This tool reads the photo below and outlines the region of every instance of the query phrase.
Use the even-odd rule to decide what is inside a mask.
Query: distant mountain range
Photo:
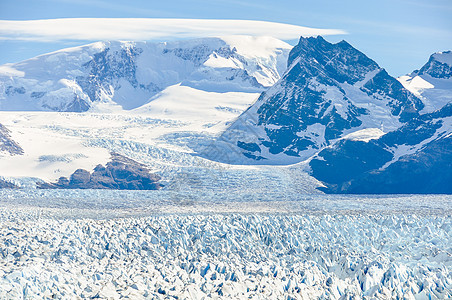
[[[163,43],[133,42],[100,42],[84,46],[67,49],[39,56],[19,63],[4,65],[0,70],[0,82],[4,88],[0,93],[0,110],[28,110],[70,112],[82,112],[90,110],[105,111],[105,106],[118,106],[122,109],[131,110],[149,102],[150,98],[170,86],[178,84],[209,92],[261,92],[276,82],[284,70],[290,45],[273,38],[240,36],[231,38],[208,38],[184,41]]]
[[[256,101],[233,120],[225,121],[228,127],[210,142],[200,141],[198,145],[190,145],[200,156],[218,162],[236,165],[283,165],[296,164],[324,184],[322,191],[336,193],[452,193],[452,51],[434,53],[422,68],[397,79],[391,76],[374,61],[344,41],[333,44],[320,37],[301,38],[295,48],[277,39],[247,37],[211,38],[165,43],[102,42],[43,55],[20,63],[0,66],[0,111],[109,112],[130,111],[139,114],[158,109],[164,114],[179,106],[179,111],[189,109],[190,103],[179,104],[186,92],[200,91],[206,100],[211,94],[211,106],[220,111],[221,105],[213,105],[220,94],[235,92],[236,97],[261,93]],[[0,147],[19,154],[20,145],[12,140],[5,127],[0,127]],[[162,102],[172,93],[171,107]],[[197,92],[189,96],[196,98]]]

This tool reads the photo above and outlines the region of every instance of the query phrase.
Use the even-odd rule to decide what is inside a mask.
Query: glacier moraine
[[[301,206],[276,201],[202,205],[197,207],[190,204],[166,206],[164,210],[141,215],[133,209],[125,212],[124,208],[112,208],[113,214],[108,214],[108,210],[78,207],[63,208],[52,205],[38,206],[34,203],[12,205],[10,201],[0,201],[0,299],[38,299],[47,298],[70,299],[91,298],[114,299],[193,299],[214,298],[237,299],[387,299],[391,298],[412,299],[444,299],[452,297],[452,221],[450,208],[451,198],[447,196],[433,196],[429,198],[401,197],[398,203],[408,202],[405,212],[402,204],[399,210],[387,205],[392,211],[385,210],[367,202],[378,203],[391,202],[398,197],[381,197],[379,202],[355,197],[354,204],[366,210],[358,210],[349,202],[330,210],[320,211],[316,207],[341,198],[319,196],[317,200],[307,200]]]

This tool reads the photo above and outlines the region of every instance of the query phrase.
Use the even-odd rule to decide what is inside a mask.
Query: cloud
[[[320,29],[273,22],[245,20],[184,19],[161,19],[139,18],[68,18],[64,19],[30,20],[22,21],[0,20],[0,40],[50,41],[78,40],[87,41],[110,40],[156,40],[178,38],[187,38],[232,35],[252,35],[257,36],[264,35],[286,40],[296,39],[302,36],[331,35],[346,34],[346,32],[336,29]]]

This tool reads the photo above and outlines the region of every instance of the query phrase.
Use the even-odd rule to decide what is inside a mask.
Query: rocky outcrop
[[[12,155],[21,155],[25,152],[23,150],[18,143],[11,139],[10,132],[6,127],[1,124],[0,125],[0,152],[6,152]]]
[[[38,188],[61,189],[106,189],[129,190],[156,190],[162,187],[158,182],[160,180],[160,176],[150,173],[150,171],[145,165],[113,152],[111,161],[106,164],[106,166],[100,165],[96,166],[92,172],[82,169],[78,169],[68,178],[62,177],[55,183],[47,183],[39,185]]]

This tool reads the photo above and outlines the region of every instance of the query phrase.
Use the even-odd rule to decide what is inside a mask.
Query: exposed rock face
[[[11,139],[10,132],[6,127],[1,124],[0,125],[0,151],[4,151],[12,155],[22,155],[24,152],[20,145]]]
[[[108,189],[131,190],[156,190],[162,186],[158,183],[160,176],[150,173],[150,170],[144,165],[121,155],[113,153],[111,161],[105,166],[99,165],[94,168],[93,172],[81,169],[76,170],[69,178],[61,177],[57,183],[48,183],[40,185],[39,188],[74,189]]]
[[[360,193],[412,194],[452,194],[452,138],[448,138],[436,140],[426,145],[424,149],[414,154],[405,156],[400,159],[381,171],[370,172],[353,180],[347,189],[347,193]]]
[[[244,156],[256,160],[248,163],[281,164],[293,163],[306,159],[330,144],[334,140],[348,133],[365,128],[379,128],[383,126],[386,131],[397,129],[401,124],[417,116],[424,104],[371,59],[344,41],[334,44],[329,43],[321,37],[315,38],[301,38],[299,44],[292,49],[289,56],[288,69],[282,79],[267,91],[263,92],[255,104],[242,114],[224,133],[220,138],[216,148],[233,148]],[[207,157],[215,159],[219,149],[214,149]],[[234,159],[227,161],[233,163]],[[229,147],[224,146],[228,142]]]
[[[325,192],[343,193],[452,193],[452,103],[439,110],[419,117],[409,122],[399,129],[369,142],[345,140],[341,140],[332,147],[322,150],[310,163],[313,176],[325,183],[327,187]]]

